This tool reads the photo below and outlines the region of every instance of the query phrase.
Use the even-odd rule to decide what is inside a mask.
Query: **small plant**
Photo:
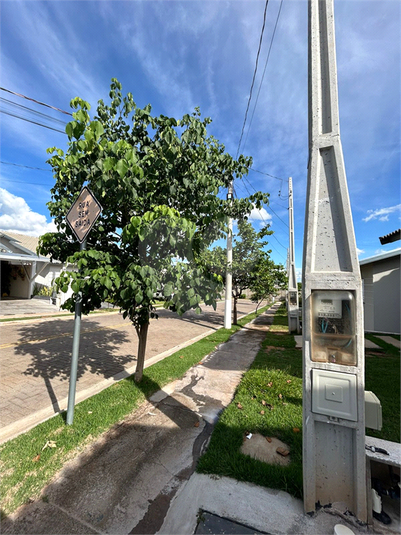
[[[44,296],[48,297],[52,296],[53,291],[52,287],[45,286],[38,283],[35,283],[32,295],[33,297],[38,296]]]

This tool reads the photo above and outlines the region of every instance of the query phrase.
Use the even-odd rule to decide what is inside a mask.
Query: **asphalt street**
[[[22,321],[13,321],[0,324],[1,343],[0,410],[0,443],[23,432],[67,407],[74,317],[68,315],[61,317],[35,317]],[[76,401],[81,401],[119,380],[132,374],[136,369],[137,335],[132,325],[116,311],[90,315],[82,318]],[[215,312],[211,307],[204,307],[202,314],[198,315],[189,310],[181,319],[177,314],[163,309],[159,311],[159,319],[151,321],[146,352],[146,366],[156,362],[183,347],[223,326],[224,302],[219,302]],[[239,300],[239,317],[254,310],[255,305],[248,300]],[[15,317],[24,316],[28,307],[35,305],[31,299],[24,309],[14,304]],[[52,313],[54,309],[41,307],[38,314]],[[2,302],[3,318],[11,319],[10,308],[6,314]]]

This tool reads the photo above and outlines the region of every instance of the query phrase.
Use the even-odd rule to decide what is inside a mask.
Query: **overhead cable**
[[[261,89],[266,71],[267,65],[269,60],[272,47],[277,27],[282,8],[283,0],[281,0],[279,9],[271,39],[269,48],[263,72],[258,91],[253,110],[249,124],[247,133],[244,144],[243,149],[244,151],[246,145],[249,133],[257,105]]]
[[[289,229],[288,224],[283,221],[270,206],[271,205],[267,205],[268,207],[279,220]],[[254,190],[256,193],[256,190],[252,184],[251,184],[247,178],[247,177],[244,176],[245,180],[247,180],[248,183]]]
[[[252,96],[252,93],[256,76],[258,65],[259,58],[263,37],[265,27],[266,17],[267,8],[269,0],[266,0],[265,6],[264,10],[263,21],[259,43],[254,71],[248,101],[241,133],[239,143],[238,145],[236,158],[238,158],[239,153],[242,140],[246,123],[248,113]]]
[[[33,182],[21,181],[12,179],[12,183],[20,183],[32,185],[39,186],[44,186],[49,187],[49,184],[47,183],[41,183]]]
[[[0,97],[0,101],[4,102],[8,104],[27,111],[51,121],[58,123],[65,126],[67,124],[66,122],[44,113],[38,111],[23,105],[17,103],[8,99],[6,99],[2,97]]]
[[[67,115],[72,116],[72,113],[68,112],[56,107],[47,104],[32,98],[16,92],[10,90],[2,87],[0,87],[0,90],[7,92],[20,97],[36,103],[41,105],[55,110]]]
[[[66,132],[37,122],[23,117],[0,109],[0,113],[3,113],[10,116],[29,122],[57,132],[61,133],[66,134]]]
[[[0,164],[16,166],[18,167],[30,169],[35,170],[45,171],[48,172],[52,172],[52,170],[50,169],[41,168],[28,166],[20,164],[12,163],[10,162],[0,161]]]
[[[252,167],[250,167],[249,170],[253,171],[260,174],[268,176],[272,178],[274,178],[278,180],[287,180],[280,177],[275,176],[265,172],[260,171]]]

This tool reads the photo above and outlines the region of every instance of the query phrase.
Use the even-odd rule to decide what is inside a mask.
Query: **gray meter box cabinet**
[[[373,392],[369,391],[365,391],[365,427],[377,430],[381,430],[382,426],[382,408],[379,400]]]
[[[353,421],[357,421],[357,386],[356,375],[345,373],[328,371],[319,369],[312,369],[312,412],[329,416]]]

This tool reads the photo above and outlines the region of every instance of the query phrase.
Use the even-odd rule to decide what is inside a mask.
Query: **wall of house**
[[[61,272],[62,268],[62,264],[46,263],[45,267],[39,262],[37,262],[37,274],[35,278],[36,283],[47,287],[51,287],[53,280],[59,276]]]
[[[376,331],[385,332],[400,333],[400,256],[388,259],[382,266],[377,265],[374,275],[374,287],[375,315],[374,322]]]
[[[364,284],[364,300],[365,330],[370,331],[394,333],[400,333],[401,314],[400,313],[400,255],[383,260],[369,263],[361,266],[361,273]]]
[[[363,293],[364,315],[364,331],[374,331],[374,301],[373,278],[373,264],[368,264],[360,266],[363,285]]]
[[[31,276],[31,272],[32,266],[13,265],[11,266],[10,293],[10,297],[19,298],[30,298],[30,286],[29,277]]]

